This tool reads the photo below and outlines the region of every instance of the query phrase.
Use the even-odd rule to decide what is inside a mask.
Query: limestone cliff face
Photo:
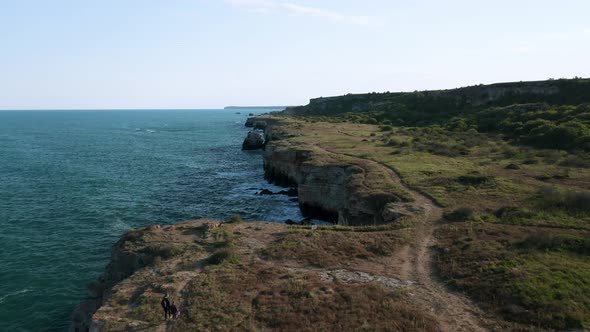
[[[287,115],[313,115],[326,116],[344,114],[348,112],[383,112],[394,117],[397,111],[410,112],[436,112],[444,110],[469,112],[481,107],[501,107],[516,104],[541,103],[565,105],[563,104],[576,105],[590,102],[590,79],[560,79],[547,81],[499,83],[488,85],[478,85],[452,89],[408,92],[396,92],[353,94],[331,97],[323,97],[311,99],[308,105],[291,108],[282,112]]]
[[[278,185],[297,187],[300,207],[305,216],[316,217],[343,225],[377,225],[396,221],[406,213],[395,212],[395,205],[404,205],[404,200],[392,193],[367,187],[366,182],[368,176],[379,176],[378,171],[369,161],[351,158],[341,159],[341,156],[335,155],[314,146],[299,145],[291,144],[287,139],[277,140],[276,134],[266,132],[272,139],[267,143],[264,153],[264,165],[266,179]]]
[[[557,86],[544,84],[525,84],[527,85],[515,86],[505,86],[499,85],[485,86],[480,93],[471,95],[473,105],[476,106],[488,104],[508,96],[532,95],[545,96],[557,94],[561,91]]]

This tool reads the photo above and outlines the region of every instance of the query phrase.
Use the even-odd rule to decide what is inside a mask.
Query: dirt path
[[[391,267],[398,272],[398,276],[402,283],[411,284],[410,292],[416,303],[429,310],[439,321],[442,331],[454,332],[461,331],[489,331],[488,326],[493,326],[493,321],[487,319],[482,311],[469,299],[463,295],[450,290],[442,283],[435,279],[432,248],[435,243],[434,232],[438,223],[442,218],[443,210],[432,199],[407,185],[395,171],[383,164],[367,159],[362,159],[386,169],[392,180],[408,191],[415,200],[414,204],[423,210],[422,216],[416,224],[414,230],[414,242],[398,251],[391,259]],[[316,145],[314,146],[330,154],[340,154]],[[346,155],[350,157],[356,156]]]
[[[393,257],[394,264],[399,264],[400,277],[402,281],[415,283],[411,291],[414,300],[422,306],[429,309],[439,322],[443,331],[489,331],[489,323],[482,312],[473,302],[463,295],[449,290],[445,285],[435,279],[435,273],[432,260],[433,256],[432,249],[436,242],[434,236],[436,225],[442,218],[443,210],[432,199],[406,185],[397,173],[385,165],[379,164],[386,168],[392,179],[410,193],[415,200],[415,204],[421,207],[425,213],[414,229],[414,243],[406,247]]]

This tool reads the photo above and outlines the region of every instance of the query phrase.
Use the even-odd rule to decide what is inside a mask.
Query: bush
[[[519,243],[521,247],[529,250],[533,249],[537,250],[546,251],[550,250],[555,251],[566,250],[580,254],[590,254],[590,238],[586,238],[567,235],[560,235],[543,232],[533,232],[527,236],[527,238]]]
[[[541,188],[539,192],[541,199],[543,205],[561,208],[573,209],[583,211],[590,211],[590,191],[575,191],[571,190],[565,191],[559,189],[555,187],[547,186],[542,188]]]
[[[241,223],[243,222],[242,218],[238,215],[235,215],[231,217],[227,222],[228,223]]]
[[[590,160],[582,158],[582,157],[575,155],[570,155],[560,162],[559,165],[568,167],[585,168],[590,168]]]
[[[445,218],[450,221],[463,221],[468,220],[474,216],[474,212],[471,208],[463,207],[444,215]]]
[[[475,186],[483,186],[485,185],[492,186],[496,184],[495,179],[493,176],[474,175],[465,175],[458,177],[458,182],[464,185]]]
[[[381,126],[381,130],[384,131],[392,131],[393,129],[394,128],[390,125],[383,125],[385,126]]]
[[[403,143],[401,141],[393,137],[389,139],[387,143],[388,146],[397,147],[395,146],[399,146]]]
[[[208,258],[207,263],[213,265],[219,265],[225,262],[233,263],[237,262],[238,257],[234,250],[230,249],[221,249],[219,250],[218,250],[214,253]]]
[[[535,213],[525,208],[517,207],[511,207],[509,206],[501,208],[495,212],[495,216],[499,218],[504,222],[513,223],[520,220],[533,218],[537,215]]]

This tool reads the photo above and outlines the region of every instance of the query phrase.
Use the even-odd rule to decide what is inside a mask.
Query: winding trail
[[[409,289],[412,299],[419,305],[429,311],[438,321],[443,332],[452,332],[467,331],[471,332],[490,331],[490,327],[495,325],[492,318],[486,318],[482,310],[464,295],[450,290],[443,283],[436,279],[433,263],[433,247],[436,243],[434,234],[437,224],[442,220],[443,210],[431,198],[406,184],[397,172],[386,165],[369,159],[364,159],[353,155],[343,154],[349,157],[356,158],[379,166],[387,171],[393,181],[407,191],[414,198],[414,204],[422,209],[423,213],[419,215],[413,229],[413,242],[405,246],[390,258],[390,266],[393,270],[398,271],[398,277],[404,283],[411,285]],[[340,153],[328,150],[314,143],[316,148],[330,154],[343,155]]]
[[[440,324],[443,331],[488,331],[483,313],[473,302],[463,295],[451,291],[443,284],[434,278],[433,255],[432,248],[435,243],[434,232],[436,227],[436,223],[442,219],[442,209],[429,198],[405,185],[398,175],[392,170],[387,168],[392,177],[398,181],[413,197],[418,205],[424,209],[424,216],[415,226],[415,242],[402,250],[393,258],[399,263],[400,279],[415,283],[412,291],[413,299],[424,308],[429,308],[432,314],[435,315]]]

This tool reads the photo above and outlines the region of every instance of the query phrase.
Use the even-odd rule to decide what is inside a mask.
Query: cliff
[[[278,185],[297,187],[300,207],[304,215],[330,221],[342,225],[378,225],[398,221],[401,217],[414,214],[419,208],[412,204],[412,198],[400,183],[396,183],[389,174],[390,170],[372,161],[334,153],[302,138],[306,136],[297,131],[302,124],[294,120],[264,119],[276,125],[267,127],[266,133],[267,141],[264,153],[264,162],[265,176],[267,180]]]
[[[317,116],[342,117],[346,120],[356,122],[363,114],[368,115],[363,121],[373,118],[379,122],[388,121],[396,125],[411,126],[418,126],[434,124],[443,124],[455,117],[467,117],[483,109],[526,103],[544,103],[550,105],[577,105],[590,102],[590,79],[562,79],[544,81],[500,83],[488,85],[480,85],[453,89],[424,91],[384,93],[350,94],[342,96],[314,98],[305,106],[287,108],[282,113],[293,116]],[[357,113],[353,117],[351,113]]]
[[[229,224],[211,220],[199,220],[176,225],[154,225],[130,231],[113,246],[110,262],[101,277],[89,286],[93,298],[78,306],[72,316],[70,331],[118,331],[137,329],[152,331],[205,329],[224,330],[247,326],[273,330],[300,324],[277,312],[259,321],[252,321],[253,311],[264,310],[256,301],[268,301],[267,288],[276,288],[285,273],[299,280],[304,274],[308,280],[300,284],[314,292],[331,284],[336,275],[349,281],[338,287],[339,291],[371,301],[369,293],[377,290],[386,295],[405,285],[394,277],[378,275],[387,260],[392,246],[403,242],[395,227],[378,234],[336,235],[331,232],[316,232],[312,239],[303,233],[296,243],[314,240],[293,253],[287,225],[268,223],[251,223]],[[264,167],[267,179],[278,184],[296,186],[302,211],[307,215],[334,221],[341,225],[378,225],[398,221],[403,217],[425,212],[397,180],[392,171],[374,162],[332,153],[312,144],[299,141],[298,123],[284,118],[267,117],[262,120],[269,124],[265,131]],[[185,317],[177,321],[164,321],[159,303],[161,296],[166,292],[182,305]],[[200,287],[212,288],[217,283],[226,284],[227,268],[242,278],[272,270],[272,276],[265,276],[263,281],[234,280],[229,290],[218,289],[216,294],[208,294]],[[227,315],[228,302],[216,300],[208,304],[212,296],[230,297],[229,291],[242,305],[230,314],[236,319],[222,322],[216,318],[222,312]],[[379,312],[384,317],[394,315],[392,319],[404,321],[398,314],[405,312],[430,322],[414,305],[403,304],[397,312]],[[335,321],[317,317],[327,329],[336,330]],[[341,300],[328,297],[321,301],[329,308]],[[372,287],[359,289],[357,285],[372,282]],[[325,265],[332,268],[319,271],[312,267]],[[368,264],[365,257],[374,257],[376,261]],[[256,287],[252,291],[244,293],[243,288]],[[282,299],[292,307],[291,298]],[[337,315],[353,315],[345,310]],[[355,322],[349,322],[349,327],[357,326]],[[365,266],[359,270],[350,266]],[[294,312],[305,308],[295,307]]]
[[[286,225],[275,223],[224,223],[212,220],[198,220],[175,225],[150,226],[130,231],[114,246],[111,261],[99,283],[104,287],[94,312],[81,313],[87,320],[73,322],[70,331],[250,331],[254,330],[277,331],[292,331],[384,329],[434,331],[438,331],[438,324],[434,318],[406,295],[405,290],[412,287],[412,283],[400,280],[389,262],[395,249],[404,246],[404,233],[394,229],[359,233],[332,231],[321,228],[314,231],[307,228],[288,229]],[[165,292],[181,309],[181,318],[164,320],[160,301]]]

